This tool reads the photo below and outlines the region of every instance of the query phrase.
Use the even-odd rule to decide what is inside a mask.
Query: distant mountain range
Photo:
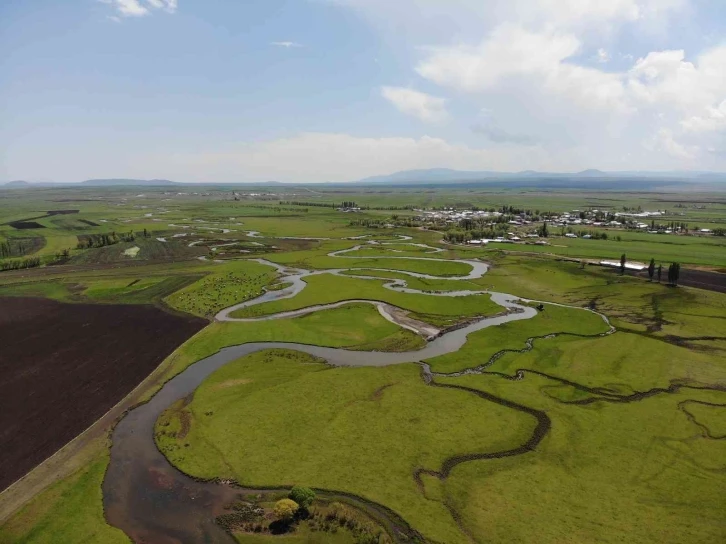
[[[512,172],[480,171],[464,171],[442,168],[402,171],[391,174],[369,177],[353,182],[325,182],[322,186],[360,185],[364,186],[387,185],[403,185],[407,186],[424,185],[490,185],[517,188],[530,187],[534,188],[603,189],[653,190],[660,187],[670,187],[686,184],[690,187],[694,184],[712,186],[716,183],[719,190],[726,189],[726,173],[683,171],[668,171],[664,172],[636,171],[607,172],[591,169],[575,173],[555,173],[532,171]],[[285,183],[273,181],[240,183],[190,183],[159,179],[146,180],[138,179],[113,178],[85,180],[79,183],[36,182],[19,180],[1,183],[0,187],[16,189],[36,187],[143,187],[206,186],[281,186],[314,185],[310,183]]]
[[[36,182],[32,181],[17,180],[4,183],[0,182],[0,186],[8,188],[52,187],[79,186],[104,187],[123,186],[163,186],[186,185],[184,183],[161,179],[145,180],[137,179],[115,178],[109,179],[91,179],[79,182],[72,183],[41,181]]]
[[[594,169],[590,169],[575,173],[559,173],[541,172],[528,170],[514,173],[490,171],[463,171],[440,168],[435,169],[403,171],[388,175],[370,177],[362,179],[357,183],[425,183],[429,182],[440,183],[448,183],[482,181],[508,181],[512,180],[525,181],[536,179],[559,180],[605,179],[609,180],[628,179],[644,179],[682,181],[726,181],[726,173],[678,171],[666,172],[632,171],[608,172]]]
[[[103,187],[106,186],[160,186],[179,185],[180,183],[164,179],[141,180],[139,179],[91,179],[80,182],[82,185]]]

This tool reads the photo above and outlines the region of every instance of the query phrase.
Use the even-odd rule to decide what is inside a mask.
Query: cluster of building
[[[535,234],[526,234],[518,235],[509,231],[506,237],[502,236],[491,239],[477,239],[469,240],[467,243],[471,245],[486,245],[490,243],[518,243],[530,241],[537,245],[549,245],[545,239],[541,239],[539,235]]]
[[[437,222],[442,221],[448,223],[457,223],[465,219],[495,219],[501,216],[503,213],[480,210],[475,211],[471,210],[457,210],[453,208],[446,208],[441,210],[413,210],[421,214],[421,219],[425,221],[428,220]]]

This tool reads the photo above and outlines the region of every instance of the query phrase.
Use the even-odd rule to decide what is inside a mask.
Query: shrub
[[[294,516],[299,509],[299,505],[294,501],[290,499],[281,499],[275,504],[274,509],[274,513],[277,518],[282,521],[290,521]]]
[[[301,507],[306,509],[311,506],[316,496],[314,491],[309,488],[305,487],[298,486],[294,486],[291,491],[289,495],[289,499],[293,500]]]

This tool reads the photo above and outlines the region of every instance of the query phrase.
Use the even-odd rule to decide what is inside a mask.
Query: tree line
[[[0,242],[0,258],[5,258],[19,256],[23,255],[25,251],[25,248],[22,242],[20,241],[14,243],[10,240],[4,242]]]
[[[77,246],[78,249],[84,249],[97,248],[114,245],[120,242],[133,242],[137,238],[133,230],[126,233],[118,234],[115,232],[100,234],[91,234],[80,236]],[[144,236],[148,238],[149,234],[144,228]]]
[[[680,278],[680,263],[674,262],[668,267],[668,283],[673,286],[677,286]],[[648,268],[648,273],[651,281],[652,281],[657,271],[657,276],[659,284],[662,280],[662,274],[663,266],[661,265],[656,266],[655,259],[651,259]]]
[[[18,270],[23,269],[34,268],[40,266],[41,262],[39,257],[32,257],[20,260],[16,260],[6,261],[0,262],[0,271]]]

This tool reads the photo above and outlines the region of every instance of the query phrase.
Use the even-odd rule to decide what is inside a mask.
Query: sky
[[[664,170],[726,171],[726,11],[721,0],[111,0],[5,0],[0,3],[0,180],[73,181],[95,178],[169,179],[193,182],[307,182],[348,181],[409,169],[442,168],[470,170],[573,172],[593,168],[611,171]]]

